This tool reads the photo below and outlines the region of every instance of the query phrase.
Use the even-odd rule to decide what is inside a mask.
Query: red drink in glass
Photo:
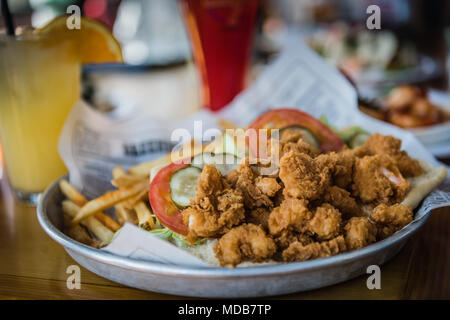
[[[251,51],[251,47],[257,13],[259,5],[259,0],[180,0],[191,40],[194,59],[201,73],[203,93],[203,102],[206,107],[213,111],[219,110],[229,103],[236,95],[244,89]]]

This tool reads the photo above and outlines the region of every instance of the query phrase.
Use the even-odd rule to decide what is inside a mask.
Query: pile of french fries
[[[170,154],[157,160],[136,165],[130,168],[126,172],[121,166],[115,167],[112,171],[113,180],[110,183],[118,189],[111,191],[99,197],[89,201],[73,186],[66,180],[61,180],[59,184],[60,189],[67,199],[62,202],[62,209],[64,216],[64,231],[67,235],[75,240],[88,245],[99,248],[109,243],[113,237],[114,233],[120,229],[125,222],[127,222],[137,225],[146,230],[150,230],[162,227],[157,220],[151,210],[148,201],[149,176],[152,168],[166,164],[170,162]],[[115,209],[115,219],[103,212],[111,208]]]

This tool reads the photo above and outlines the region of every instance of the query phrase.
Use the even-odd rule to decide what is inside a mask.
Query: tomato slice
[[[281,129],[285,127],[295,125],[303,127],[313,133],[319,142],[322,152],[339,151],[343,148],[344,144],[343,140],[327,126],[320,121],[309,114],[296,109],[286,108],[281,108],[268,111],[256,119],[249,127],[255,129]]]
[[[173,231],[182,235],[187,235],[189,230],[187,226],[183,222],[183,217],[180,209],[176,206],[171,197],[170,186],[170,181],[171,177],[175,172],[188,166],[190,164],[180,163],[171,163],[159,171],[153,179],[149,188],[149,201],[153,211],[157,218],[167,227]]]

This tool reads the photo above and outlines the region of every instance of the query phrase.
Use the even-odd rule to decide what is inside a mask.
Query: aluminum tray
[[[44,230],[50,237],[63,246],[70,256],[82,266],[100,276],[125,285],[145,290],[170,294],[194,297],[227,298],[270,296],[304,291],[327,286],[342,282],[366,273],[367,267],[374,264],[381,265],[396,255],[402,248],[410,236],[423,226],[429,217],[430,213],[420,219],[416,220],[389,238],[361,249],[326,258],[303,262],[289,263],[277,265],[229,269],[225,268],[208,268],[188,267],[155,263],[126,258],[86,246],[68,237],[61,231],[62,217],[60,204],[64,197],[59,189],[57,181],[47,189],[41,198],[37,208],[38,220]]]

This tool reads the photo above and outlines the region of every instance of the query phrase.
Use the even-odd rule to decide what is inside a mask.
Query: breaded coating
[[[418,161],[409,157],[406,151],[401,151],[401,140],[397,139],[392,136],[386,136],[376,133],[369,137],[363,146],[359,147],[357,153],[362,154],[366,154],[370,155],[381,154],[387,155],[391,157],[403,176],[407,177],[411,177],[420,175],[424,172]]]
[[[241,190],[244,197],[244,201],[245,207],[251,209],[259,207],[272,207],[273,203],[269,195],[264,193],[256,184],[257,176],[253,171],[248,162],[249,161],[245,161],[239,165],[237,170],[238,176],[237,180],[235,185],[237,189]],[[259,182],[265,187],[268,188],[263,182]],[[269,189],[270,193],[273,191]]]
[[[346,224],[344,228],[345,232],[345,239],[348,250],[352,250],[364,247],[376,241],[377,229],[375,225],[371,223],[367,217],[352,217]]]
[[[353,169],[356,158],[352,151],[348,149],[346,149],[338,153],[332,152],[327,154],[323,154],[319,156],[315,159],[320,165],[322,167],[329,167],[331,171],[332,175],[333,183],[337,186],[344,189],[351,185],[353,176]]]
[[[259,262],[269,259],[276,251],[276,247],[274,242],[265,232],[261,227],[251,224],[244,224],[234,228],[224,234],[215,246],[214,250],[221,266],[233,267],[242,262],[249,260]]]
[[[200,175],[195,198],[191,202],[190,207],[182,211],[183,220],[189,227],[188,240],[193,241],[198,237],[215,237],[219,236],[244,220],[245,216],[244,199],[241,191],[230,188],[215,166],[205,165]]]
[[[264,194],[270,197],[273,197],[281,188],[280,184],[279,184],[275,178],[262,177],[260,176],[256,178],[255,183],[256,187]]]
[[[412,209],[408,206],[400,204],[396,204],[389,206],[384,204],[380,204],[374,209],[370,215],[370,219],[376,224],[377,228],[377,234],[379,239],[383,239],[390,236],[397,231],[401,229],[412,221],[413,217]]]
[[[330,167],[322,165],[306,154],[302,153],[296,153],[291,151],[281,157],[280,164],[280,171],[279,176],[285,187],[283,191],[285,198],[296,198],[308,200],[314,200],[320,198],[331,182],[331,172]]]
[[[289,142],[284,144],[280,144],[280,157],[281,157],[285,154],[291,151],[298,153],[304,153],[314,158],[320,154],[320,150],[310,145],[302,140],[297,141],[299,142]]]
[[[350,192],[337,186],[331,186],[324,194],[324,198],[323,198],[325,202],[329,203],[336,208],[342,213],[344,219],[348,219],[352,217],[360,216],[364,215],[364,214],[361,208],[357,203],[355,199],[351,196]]]
[[[309,235],[305,233],[299,233],[293,230],[284,230],[278,235],[273,238],[277,246],[278,250],[283,250],[289,247],[290,244],[297,241],[304,245],[306,245],[315,242],[315,240]]]
[[[271,208],[261,207],[249,210],[246,211],[246,220],[249,224],[250,223],[257,225],[260,225],[264,230],[268,230],[269,217],[272,210]]]
[[[197,194],[210,195],[214,195],[218,193],[224,189],[224,182],[220,173],[215,166],[206,164],[203,169],[199,177],[198,185]]]
[[[298,153],[305,153],[312,157],[316,157],[320,154],[320,150],[317,148],[309,144],[302,139],[303,133],[300,131],[295,130],[285,129],[282,133],[279,146],[280,158],[285,154],[291,151]]]
[[[401,201],[404,197],[409,189],[410,183],[406,180],[403,177],[396,166],[392,162],[390,157],[386,155],[376,155],[374,156],[365,156],[356,160],[353,176],[353,183],[352,188],[354,196],[359,198],[363,203],[374,203],[376,204],[383,203],[387,204]]]
[[[315,209],[313,218],[309,221],[307,226],[308,230],[313,234],[320,240],[328,240],[333,238],[337,236],[340,232],[342,220],[341,217],[341,213],[335,208],[329,204],[325,203]]]
[[[234,170],[230,170],[225,177],[226,182],[232,187],[234,187],[235,186],[237,181],[239,177],[239,174],[235,168]]]
[[[301,131],[297,130],[293,130],[289,128],[285,128],[282,132],[280,138],[280,142],[285,144],[286,143],[295,143],[297,142],[302,138],[303,134]]]
[[[340,253],[345,252],[347,248],[344,236],[340,235],[335,238],[328,241],[320,242],[316,242],[306,245],[304,245],[298,241],[291,243],[289,247],[282,252],[282,256],[284,261],[288,262],[301,261],[311,260],[331,256]]]
[[[309,210],[307,206],[307,202],[304,200],[294,199],[288,198],[283,201],[280,206],[274,208],[270,214],[268,227],[271,235],[279,235],[282,231],[287,230],[293,230],[298,232],[302,232],[306,231],[306,227],[309,220],[312,218],[313,214]]]

